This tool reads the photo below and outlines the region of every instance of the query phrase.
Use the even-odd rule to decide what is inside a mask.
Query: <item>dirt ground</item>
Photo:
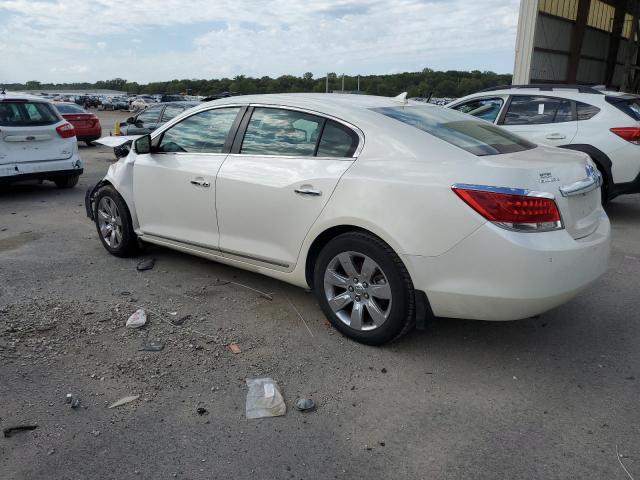
[[[33,423],[37,429],[0,438],[0,477],[4,479],[467,479],[623,479],[640,476],[640,300],[640,194],[617,199],[606,208],[613,224],[613,250],[608,274],[573,301],[536,319],[499,323],[442,319],[382,349],[364,346],[342,337],[329,326],[311,294],[271,279],[165,249],[150,246],[139,259],[120,259],[110,256],[99,243],[95,227],[84,214],[84,190],[103,176],[114,157],[107,147],[80,147],[86,170],[76,189],[58,190],[52,183],[16,185],[0,188],[0,428]],[[282,390],[288,409],[285,417],[245,420],[246,378],[272,376]],[[150,314],[146,327],[137,330],[125,328],[126,319],[140,306]],[[297,397],[310,397],[318,404],[315,413],[299,413],[293,406]],[[100,112],[105,133],[127,112]],[[157,259],[153,270],[137,272],[136,263],[147,258]],[[140,395],[134,402],[109,410],[108,405],[128,395]],[[157,352],[140,350],[148,341],[160,341],[165,347]],[[64,402],[68,392],[81,401],[77,409]],[[242,351],[234,355],[226,346],[234,341]]]

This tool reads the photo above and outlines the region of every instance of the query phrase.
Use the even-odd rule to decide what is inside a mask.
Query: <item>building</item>
[[[547,83],[605,85],[610,88],[637,92],[640,88],[640,65],[638,51],[638,43],[640,0],[521,0],[518,27],[513,84]]]

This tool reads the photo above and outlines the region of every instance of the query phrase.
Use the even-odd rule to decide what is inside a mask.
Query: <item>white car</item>
[[[24,180],[52,180],[59,188],[69,188],[76,185],[80,176],[83,172],[83,165],[79,155],[74,126],[63,119],[50,100],[39,97],[16,93],[0,93],[0,183],[7,183]]]
[[[587,155],[548,147],[540,147],[495,126],[455,111],[405,100],[361,95],[295,94],[234,97],[207,103],[188,110],[150,134],[136,138],[130,154],[111,166],[105,178],[86,193],[87,214],[94,219],[103,247],[118,257],[135,253],[140,242],[161,245],[274,277],[301,287],[312,287],[324,312],[338,330],[359,341],[375,345],[389,341],[408,331],[416,321],[432,316],[490,320],[510,320],[531,317],[566,302],[598,278],[607,268],[610,245],[610,224],[600,202],[600,176]],[[104,144],[129,141],[132,137],[108,137]]]
[[[558,85],[526,85],[490,88],[456,100],[446,106],[492,122],[536,143],[585,152],[590,156],[603,176],[603,200],[609,200],[621,194],[640,193],[640,96],[599,90],[584,86]]]

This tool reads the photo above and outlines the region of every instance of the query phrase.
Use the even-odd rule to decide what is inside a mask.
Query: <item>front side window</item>
[[[157,122],[160,114],[161,107],[152,107],[139,114],[136,118],[136,123],[141,122],[145,124]]]
[[[158,147],[159,152],[213,153],[222,153],[227,137],[240,109],[238,106],[230,108],[222,108],[200,112],[186,118],[164,132]]]
[[[40,102],[17,102],[5,101],[0,103],[0,126],[14,127],[23,126],[39,126],[57,123],[60,119],[55,112],[52,106],[48,104]]]
[[[455,110],[492,122],[496,120],[504,102],[502,98],[483,98],[479,99],[475,99],[453,107]]]
[[[535,148],[536,145],[505,130],[486,122],[477,120],[451,109],[432,106],[410,106],[405,107],[386,107],[372,109],[375,111],[393,119],[416,128],[478,156],[501,154],[517,152]]]
[[[161,122],[164,123],[174,118],[184,111],[185,110],[183,107],[175,105],[167,105],[165,108],[164,113],[163,111]]]
[[[314,155],[317,141],[324,119],[317,116],[297,111],[272,108],[256,107],[253,112],[251,119],[247,127],[240,153],[257,155],[310,156]]]
[[[503,124],[506,125],[528,125],[558,123],[572,121],[573,117],[571,102],[570,100],[560,98],[536,96],[522,96],[518,95],[513,97],[509,105]]]

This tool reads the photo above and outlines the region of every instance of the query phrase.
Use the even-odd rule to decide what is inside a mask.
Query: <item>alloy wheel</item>
[[[116,249],[122,244],[123,236],[123,224],[121,215],[117,206],[112,198],[105,196],[99,201],[97,212],[98,223],[99,229],[105,243],[111,248]]]

